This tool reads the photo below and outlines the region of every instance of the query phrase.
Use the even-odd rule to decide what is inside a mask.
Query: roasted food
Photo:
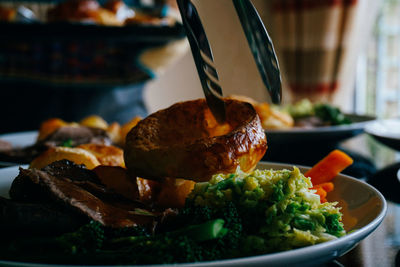
[[[136,116],[131,120],[122,125],[116,122],[109,124],[101,117],[97,115],[91,115],[84,118],[79,122],[67,122],[59,118],[51,118],[42,122],[39,129],[38,137],[38,141],[45,139],[51,134],[63,127],[73,127],[78,128],[80,127],[94,129],[98,129],[99,132],[104,131],[106,135],[111,141],[115,145],[123,146],[126,135],[130,130],[133,127],[141,120],[141,117]],[[85,142],[80,141],[79,144],[88,143],[101,143],[101,142],[89,140]],[[69,138],[73,140],[77,137],[73,136]]]
[[[263,128],[267,130],[282,129],[286,129],[295,127],[302,128],[312,128],[326,126],[331,126],[349,124],[352,122],[350,118],[343,113],[339,108],[327,103],[313,103],[307,99],[303,99],[295,103],[282,106],[271,105],[265,102],[258,102],[250,97],[238,95],[231,95],[230,98],[247,102],[253,105],[259,115]]]
[[[214,173],[234,173],[239,166],[243,171],[251,171],[263,156],[267,148],[266,137],[258,116],[253,106],[245,102],[229,99],[225,99],[227,123],[219,125],[211,114],[204,99],[195,100],[177,103],[168,108],[154,113],[138,123],[127,135],[124,151],[125,164],[129,172],[140,177],[152,179],[158,179],[166,177],[189,179],[197,181],[208,181]]]
[[[144,206],[137,202],[132,201],[110,190],[105,186],[101,182],[94,172],[92,172],[84,167],[65,160],[63,161],[54,163],[42,169],[24,169],[20,168],[20,173],[13,182],[9,193],[12,200],[19,201],[29,201],[43,203],[53,203],[74,213],[85,217],[89,220],[93,220],[110,227],[123,227],[147,224],[153,222],[153,217],[138,215],[134,212],[136,208],[143,208]]]
[[[122,146],[124,146],[126,138],[127,135],[132,128],[137,125],[137,123],[143,118],[139,117],[134,117],[132,120],[122,125],[120,129],[120,142]]]
[[[50,148],[61,146],[74,147],[82,144],[93,143],[95,144],[110,145],[111,141],[106,131],[98,128],[92,128],[84,126],[73,126],[53,127],[58,124],[58,121],[47,129],[54,127],[55,129],[51,132],[43,131],[43,139],[39,139],[36,143],[26,147],[12,147],[10,143],[7,147],[3,140],[3,148],[0,152],[0,160],[5,162],[30,163],[35,158]]]
[[[4,6],[0,6],[0,22],[10,22],[14,21],[16,17],[16,13],[17,13],[15,9],[13,8],[8,7]]]
[[[88,143],[90,144],[83,144],[76,147],[59,147],[61,146],[52,147],[47,150],[34,159],[30,164],[30,168],[40,169],[50,164],[50,163],[65,159],[69,160],[78,164],[84,164],[88,169],[92,169],[100,165],[125,167],[122,149],[111,145],[107,145]]]
[[[91,153],[96,157],[100,164],[100,165],[113,166],[125,167],[123,155],[123,150],[120,148],[113,146],[109,145],[91,144],[82,144],[77,147],[85,150]]]
[[[52,147],[47,150],[43,153],[34,159],[30,164],[30,169],[41,169],[50,164],[57,161],[65,159],[69,160],[77,164],[81,164],[85,165],[88,169],[92,169],[101,164],[97,159],[95,155],[86,150],[81,148],[59,147]]]
[[[87,218],[79,214],[72,212],[68,209],[62,208],[58,205],[52,202],[46,203],[41,203],[29,201],[19,201],[11,200],[6,198],[0,197],[0,233],[3,237],[11,233],[15,234],[16,233],[23,235],[28,233],[31,234],[43,234],[41,235],[58,234],[75,230],[87,221]]]
[[[290,114],[271,107],[272,106],[265,102],[258,102],[250,97],[239,95],[230,95],[229,98],[247,102],[253,105],[256,111],[260,118],[263,129],[281,129],[290,128],[294,126],[294,121]]]
[[[83,144],[96,144],[85,148],[88,150],[93,149],[92,153],[100,149],[105,146],[113,145],[119,147],[123,147],[126,135],[141,119],[140,117],[135,117],[130,121],[122,125],[116,122],[109,124],[102,118],[96,115],[92,115],[82,119],[80,122],[67,122],[59,118],[51,118],[42,122],[39,129],[36,143],[26,147],[12,147],[12,144],[0,139],[0,161],[20,163],[29,163],[40,154],[52,147],[62,146],[71,147],[76,147]],[[101,154],[108,158],[105,165],[124,166],[123,160],[122,151],[115,148],[108,148],[110,152],[103,149]],[[99,154],[99,150],[95,153]]]
[[[111,166],[99,165],[92,170],[98,177],[102,184],[103,184],[108,188],[120,194],[129,199],[134,200],[139,200],[139,193],[138,184],[135,177],[129,177],[127,173],[126,169],[118,166]]]
[[[48,10],[47,15],[48,22],[70,22],[89,23],[106,26],[121,26],[135,24],[144,24],[163,25],[167,24],[171,25],[177,21],[174,18],[166,16],[165,18],[148,12],[141,12],[140,9],[134,9],[126,5],[124,1],[120,0],[109,0],[102,5],[96,0],[67,0],[59,4]]]
[[[114,13],[104,8],[102,8],[98,1],[94,0],[71,0],[63,2],[57,5],[53,8],[48,10],[48,16],[47,14],[48,21],[53,22],[67,21],[72,22],[85,22],[94,23],[102,25],[120,26],[124,23],[122,21],[118,20]]]

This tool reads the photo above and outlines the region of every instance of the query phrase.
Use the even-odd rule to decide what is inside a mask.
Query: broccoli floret
[[[213,260],[222,259],[228,257],[234,257],[237,255],[239,246],[242,238],[243,233],[242,220],[234,203],[230,202],[226,206],[220,207],[197,206],[192,202],[188,201],[185,208],[181,212],[180,219],[186,222],[186,224],[191,224],[195,221],[202,222],[212,219],[221,219],[225,222],[224,226],[227,230],[226,234],[222,238],[218,238],[214,240],[200,243],[201,258],[204,260]]]
[[[157,235],[151,237],[139,236],[130,236],[114,239],[110,241],[110,245],[111,249],[108,253],[113,249],[118,255],[119,263],[130,264],[166,263],[193,262],[209,259],[208,244],[212,240],[222,240],[229,230],[224,227],[225,221],[221,219],[216,219],[199,224],[186,226],[175,231]]]
[[[143,226],[136,226],[132,227],[114,228],[105,228],[105,235],[107,240],[110,240],[123,237],[130,236],[137,236],[146,237],[151,235],[151,234],[147,228]]]
[[[238,250],[242,236],[242,221],[238,214],[236,207],[232,202],[224,207],[202,207],[188,204],[183,208],[178,216],[176,229],[171,231],[162,233],[152,236],[143,236],[138,235],[115,238],[109,242],[108,250],[99,251],[99,256],[101,257],[109,253],[110,255],[114,254],[113,260],[118,259],[120,264],[147,264],[192,262],[213,260],[236,257],[234,255],[239,255]]]
[[[55,238],[56,243],[61,247],[62,247],[65,252],[73,254],[80,253],[86,253],[90,251],[94,251],[102,247],[105,238],[104,234],[104,230],[103,226],[99,223],[92,220],[91,222],[81,227],[76,231],[71,233],[67,233]]]
[[[329,122],[333,125],[350,124],[351,120],[342,113],[339,108],[326,104],[315,104],[314,108],[315,112],[315,115],[324,121]]]
[[[344,234],[344,230],[343,225],[340,221],[339,219],[340,215],[338,214],[332,214],[324,213],[325,219],[325,226],[327,230],[327,233],[339,237],[343,235]]]
[[[97,254],[102,260],[103,263],[107,263],[107,259],[106,255],[110,255],[109,263],[116,264],[161,264],[187,262],[194,262],[202,260],[202,248],[192,239],[185,235],[172,237],[166,234],[144,238],[142,237],[137,238],[133,237],[120,238],[113,242],[113,249],[101,251]]]

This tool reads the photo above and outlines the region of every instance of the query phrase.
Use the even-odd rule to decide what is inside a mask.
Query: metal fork
[[[281,76],[278,62],[272,41],[256,9],[250,0],[233,0],[233,2],[240,20],[258,69],[262,79],[268,91],[273,103],[278,104],[281,102],[282,89],[281,86]]]
[[[222,98],[222,90],[216,69],[214,65],[212,51],[197,11],[195,7],[190,0],[177,0],[178,5],[184,26],[198,73],[208,106],[216,119],[220,123],[225,122],[226,118],[225,103]]]

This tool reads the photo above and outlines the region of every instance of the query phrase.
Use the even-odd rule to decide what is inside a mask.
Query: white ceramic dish
[[[365,128],[365,132],[371,135],[377,140],[382,143],[396,150],[400,151],[400,118],[395,119],[378,120],[368,124]]]
[[[400,183],[400,168],[397,173],[397,178]]]
[[[275,146],[279,146],[283,144],[304,145],[314,144],[317,141],[323,143],[336,143],[355,136],[363,132],[366,125],[375,119],[374,117],[354,114],[345,114],[354,122],[350,124],[333,126],[326,126],[310,128],[294,128],[278,130],[266,130],[266,132],[269,143]]]
[[[31,145],[35,143],[36,141],[37,135],[37,131],[28,131],[26,132],[12,133],[0,135],[0,139],[1,139],[8,142],[12,144],[13,147],[23,147]],[[14,166],[19,164],[18,163],[10,162],[6,162],[0,161],[0,167]]]
[[[348,235],[332,241],[289,251],[244,258],[228,260],[177,265],[173,266],[191,266],[195,267],[204,266],[209,267],[216,266],[304,266],[317,265],[328,262],[344,254],[354,247],[355,245],[375,230],[383,220],[386,213],[387,205],[385,200],[381,193],[371,186],[357,179],[344,175],[338,175],[333,181],[336,189],[328,194],[328,201],[338,201],[343,213],[343,220],[346,231],[352,231]],[[10,167],[8,168],[0,169],[0,195],[6,196],[12,181],[18,173],[18,167]],[[275,169],[292,168],[290,165],[282,164],[261,162],[258,167],[261,168]],[[4,261],[0,261],[0,265],[15,266],[37,267],[47,265]],[[308,168],[300,168],[304,171]],[[166,267],[168,265],[162,265],[162,267]]]
[[[4,140],[11,143],[14,147],[21,147],[31,145],[36,142],[37,135],[37,131],[28,131],[26,132],[12,133],[0,135],[0,139]]]

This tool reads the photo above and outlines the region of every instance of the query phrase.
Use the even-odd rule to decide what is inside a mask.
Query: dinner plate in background
[[[36,141],[37,135],[38,135],[37,131],[28,131],[24,132],[14,133],[4,134],[0,135],[0,139],[4,140],[10,143],[15,147],[22,147],[34,144]]]
[[[339,143],[348,139],[354,137],[364,132],[364,128],[370,123],[374,121],[375,117],[363,115],[351,114],[345,114],[353,121],[351,124],[332,126],[326,126],[310,128],[293,128],[278,130],[266,130],[268,148],[263,159],[265,161],[270,161],[304,165],[308,166],[312,166],[334,149],[338,148]]]
[[[400,167],[397,173],[397,178],[400,184]]]
[[[283,144],[291,144],[300,145],[311,144],[317,142],[321,142],[329,144],[336,144],[347,139],[355,136],[363,132],[367,124],[375,120],[375,117],[371,116],[351,114],[346,114],[352,122],[351,124],[347,124],[334,126],[324,126],[309,128],[303,128],[297,127],[279,130],[265,130],[270,144],[279,146]]]
[[[368,124],[365,128],[365,132],[370,135],[378,141],[387,146],[393,149],[400,151],[400,118],[392,118],[394,119],[377,120],[372,123]]]
[[[179,266],[207,267],[218,266],[302,266],[319,265],[331,261],[347,252],[376,229],[382,221],[386,213],[387,205],[383,196],[374,188],[366,183],[345,175],[339,174],[333,181],[336,189],[328,194],[328,201],[338,201],[342,208],[343,220],[346,229],[349,233],[343,237],[323,243],[293,250],[250,257],[226,260],[172,265]],[[9,188],[13,179],[18,173],[18,167],[0,168],[0,196],[7,196]],[[262,162],[257,167],[261,169],[291,169],[292,165]],[[34,267],[43,266],[43,264],[24,263],[18,262],[0,261],[0,265]],[[304,172],[308,168],[299,168]],[[163,267],[172,266],[170,265],[158,265]],[[61,267],[61,265],[45,265]]]
[[[32,145],[36,142],[37,136],[38,135],[37,131],[27,131],[25,132],[14,133],[4,134],[0,135],[0,139],[9,142],[12,146],[16,148],[19,147],[23,147]],[[0,161],[0,168],[3,167],[14,166],[19,164],[21,163],[15,162],[8,162]]]

